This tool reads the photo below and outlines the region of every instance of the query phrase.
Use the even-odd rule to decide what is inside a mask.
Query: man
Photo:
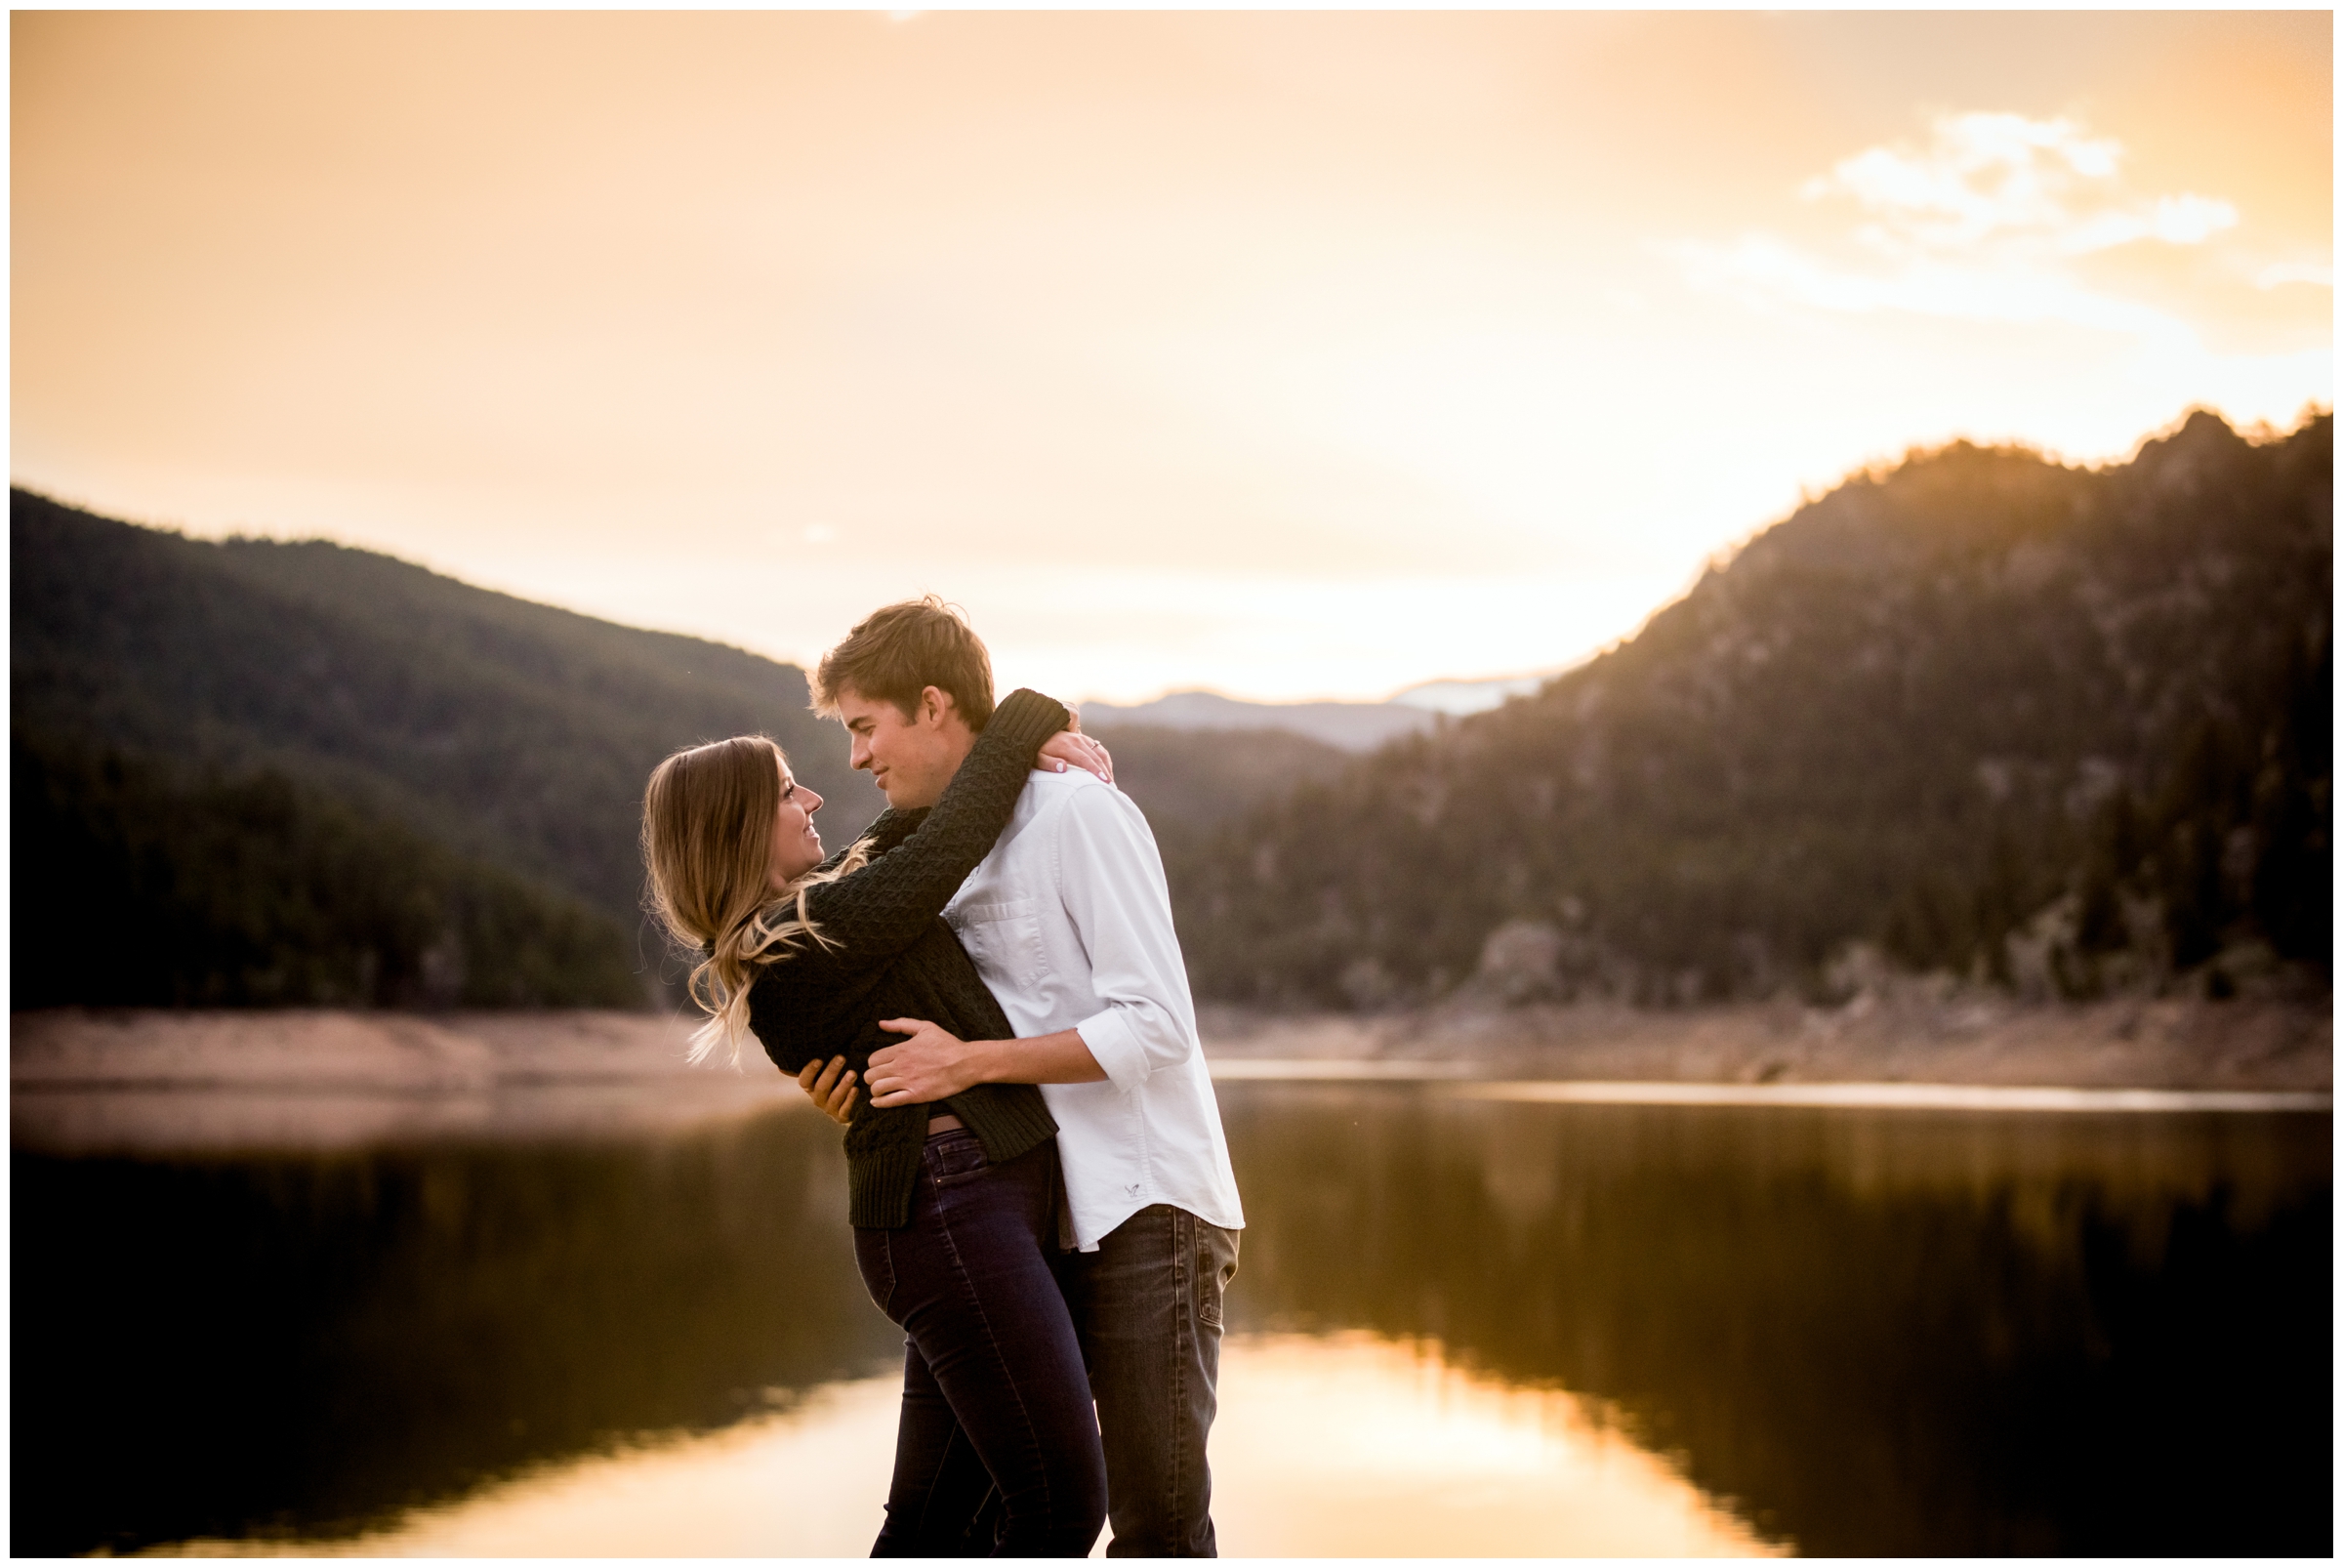
[[[1196,1024],[1160,857],[1142,813],[1112,785],[1078,768],[1032,774],[1009,825],[944,913],[1020,1038],[964,1042],[932,1026],[900,1019],[906,1042],[872,1054],[867,1090],[875,1106],[932,1102],[980,1082],[1037,1083],[1056,1120],[1067,1202],[1061,1222],[1060,1281],[1088,1361],[1107,1463],[1112,1555],[1216,1555],[1205,1446],[1214,1412],[1223,1290],[1235,1271],[1243,1217]],[[959,615],[932,597],[877,610],[822,660],[813,681],[814,706],[846,724],[855,768],[868,770],[896,809],[931,806],[969,751],[993,709],[990,656]],[[843,1121],[856,1093],[841,1059],[800,1078],[807,1093]]]

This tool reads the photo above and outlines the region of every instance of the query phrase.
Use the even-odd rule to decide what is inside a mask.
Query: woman
[[[1053,1119],[1031,1085],[983,1085],[932,1105],[856,1108],[844,1138],[858,1262],[875,1302],[907,1333],[905,1385],[894,1474],[875,1555],[1086,1555],[1105,1519],[1104,1463],[1079,1342],[1051,1271],[1059,1193]],[[644,803],[643,847],[655,910],[670,930],[704,953],[690,988],[712,1016],[695,1037],[694,1060],[754,1032],[785,1074],[840,1053],[865,1078],[870,1052],[895,1043],[877,1019],[928,1018],[966,1039],[1014,1034],[940,913],[1006,826],[1037,756],[1103,771],[1098,748],[1066,730],[1069,713],[1054,701],[1022,689],[1001,703],[933,809],[884,812],[861,842],[826,863],[812,818],[821,798],[792,779],[786,760],[769,738],[742,737],[677,753],[652,773]]]

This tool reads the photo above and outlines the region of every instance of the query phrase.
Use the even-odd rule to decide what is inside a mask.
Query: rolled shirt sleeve
[[[1156,1071],[1179,1065],[1198,1053],[1193,1005],[1172,917],[1167,881],[1153,838],[1135,805],[1112,788],[1074,793],[1060,820],[1056,860],[1060,898],[1089,958],[1090,989],[1103,1008],[1075,1025],[1111,1083],[1127,1093],[1137,1090]]]
[[[1142,1208],[1167,1203],[1216,1225],[1237,1229],[1245,1222],[1172,922],[1164,869],[1143,814],[1114,788],[1078,769],[1068,773],[1034,772],[1007,830],[946,909],[949,920],[1019,1038],[1077,1030],[1106,1078],[1041,1086],[1054,1119],[1068,1205],[1062,1213],[1071,1244],[1088,1251]]]

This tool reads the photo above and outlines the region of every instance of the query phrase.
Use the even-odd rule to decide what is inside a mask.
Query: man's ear
[[[931,725],[939,725],[956,712],[956,701],[950,693],[934,685],[927,685],[922,691],[920,717],[923,722]]]

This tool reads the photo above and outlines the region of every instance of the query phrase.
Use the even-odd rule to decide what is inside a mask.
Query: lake
[[[1524,1085],[1259,1081],[1218,1089],[1248,1213],[1213,1445],[1221,1548],[1232,1555],[2327,1553],[2331,1545],[2331,1121],[2327,1112],[1896,1104],[1571,1102]],[[860,1554],[878,1528],[900,1342],[853,1270],[835,1129],[791,1105],[637,1131],[394,1134],[337,1146],[62,1153],[26,1133],[39,1096],[19,1093],[14,1116],[13,1552],[154,1549],[537,1554]]]

